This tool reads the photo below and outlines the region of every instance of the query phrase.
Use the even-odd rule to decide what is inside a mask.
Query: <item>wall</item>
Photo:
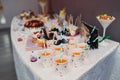
[[[3,25],[0,24],[0,29],[3,28],[10,27],[11,21],[14,16],[19,15],[22,10],[32,10],[37,13],[39,13],[37,0],[1,0],[2,3],[4,8],[4,14],[7,20],[7,24]]]
[[[84,20],[90,24],[93,25],[97,26],[99,29],[100,35],[102,35],[102,28],[98,21],[97,22],[96,15],[106,13],[108,14],[116,17],[116,20],[109,26],[107,30],[106,35],[110,35],[112,40],[119,41],[120,43],[120,36],[117,35],[120,33],[120,8],[119,6],[120,0],[52,0],[52,4],[54,12],[57,12],[58,13],[60,9],[64,8],[65,7],[67,11],[68,14],[73,14],[74,18],[75,17],[80,14],[82,14],[83,20]]]

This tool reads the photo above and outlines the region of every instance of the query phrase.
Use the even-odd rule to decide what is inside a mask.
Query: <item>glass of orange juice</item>
[[[60,54],[61,51],[61,47],[62,49],[63,54],[65,52],[65,48],[62,44],[62,48],[61,45],[59,45],[55,46],[57,45],[53,46],[54,54],[55,56]]]
[[[78,48],[85,49],[87,47],[87,43],[78,43],[77,46]]]
[[[73,67],[77,68],[81,63],[81,59],[82,49],[78,48],[73,48],[75,49],[71,49],[69,53],[70,53],[71,61],[70,61]]]
[[[88,56],[89,50],[90,50],[88,45],[86,44],[88,43],[78,43],[77,45],[77,49],[78,48],[82,49],[82,55],[81,53],[82,59],[83,62]]]
[[[76,42],[74,38],[71,40],[69,40],[68,48],[71,49],[76,47]]]
[[[46,50],[41,50],[39,55],[41,59],[41,63],[43,66],[44,67],[52,67],[52,50],[50,49],[44,49]]]
[[[54,60],[55,66],[55,71],[57,71],[59,73],[66,73],[68,70],[68,64],[69,60],[67,56],[63,56],[61,59],[60,56],[55,56]]]

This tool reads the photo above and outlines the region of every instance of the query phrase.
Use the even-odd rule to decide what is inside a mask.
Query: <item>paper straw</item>
[[[96,26],[95,25],[91,32],[91,35],[95,30]]]
[[[97,37],[93,40],[94,43],[97,39],[98,41],[98,37]]]
[[[96,26],[94,26],[93,30],[92,28],[91,34],[95,31]],[[88,40],[89,43],[91,36],[92,35],[89,35]]]
[[[91,36],[89,34],[88,41],[89,43],[90,41]]]
[[[63,47],[62,49],[62,42],[60,48],[61,48],[60,51],[60,59],[62,63],[62,59],[63,55],[62,51]]]
[[[46,56],[46,46],[44,41],[44,52]]]
[[[40,38],[43,38],[43,35],[44,33],[42,29],[42,37]]]
[[[61,42],[60,49],[61,47],[60,52],[60,57],[62,63],[63,52],[62,54],[62,52],[63,46]],[[62,40],[62,33],[60,35]]]

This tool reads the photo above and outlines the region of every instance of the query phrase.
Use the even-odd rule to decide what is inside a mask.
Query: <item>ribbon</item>
[[[110,36],[105,36],[98,42],[100,43],[104,41],[105,40],[110,38]]]

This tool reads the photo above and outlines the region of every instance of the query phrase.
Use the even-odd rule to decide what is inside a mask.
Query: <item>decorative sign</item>
[[[98,29],[94,26],[87,24],[89,23],[83,22],[86,27],[88,28],[90,33],[88,37],[88,42],[87,42],[91,49],[95,49],[98,48],[98,36],[99,32],[98,34]]]

